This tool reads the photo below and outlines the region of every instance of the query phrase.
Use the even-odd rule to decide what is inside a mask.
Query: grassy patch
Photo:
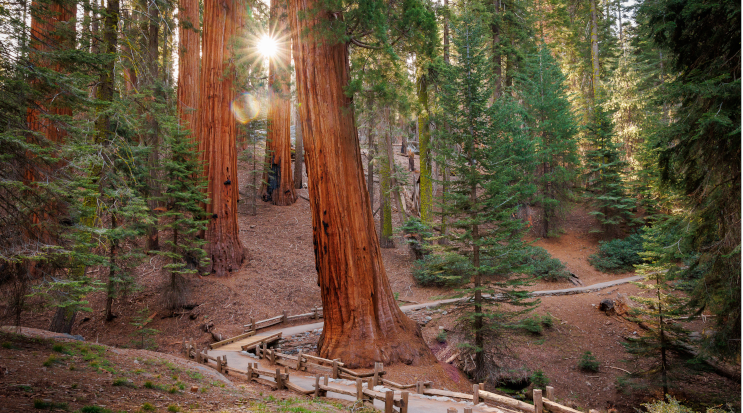
[[[112,411],[108,409],[99,406],[91,405],[89,406],[85,406],[79,411],[82,413],[112,413]]]
[[[62,360],[55,355],[56,354],[52,354],[41,364],[46,367],[50,367],[57,363],[61,363]]]
[[[136,386],[132,381],[125,378],[118,378],[113,381],[113,386],[136,388]]]
[[[146,402],[142,405],[141,410],[144,411],[155,411],[156,409],[156,407],[150,403],[148,402]]]

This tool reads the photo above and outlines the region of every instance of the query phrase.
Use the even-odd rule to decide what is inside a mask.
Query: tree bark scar
[[[322,221],[323,227],[324,227],[324,231],[326,236],[329,236],[328,230],[329,224],[324,221]]]

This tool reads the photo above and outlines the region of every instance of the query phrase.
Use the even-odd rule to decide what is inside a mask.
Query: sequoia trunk
[[[180,45],[179,50],[177,108],[181,126],[193,132],[196,127],[198,100],[200,47],[199,42],[199,7],[198,0],[180,0],[179,25],[179,37]]]
[[[414,363],[423,358],[431,362],[430,353],[416,324],[404,315],[396,304],[382,261],[363,173],[359,144],[351,99],[343,92],[349,81],[348,45],[323,38],[313,28],[325,20],[342,18],[341,13],[328,11],[321,0],[291,0],[290,13],[294,43],[299,48],[296,62],[297,86],[305,143],[316,265],[324,312],[324,329],[318,345],[320,357],[339,358],[350,367],[370,366],[376,361]]]
[[[204,9],[203,56],[200,83],[198,126],[200,159],[204,166],[204,173],[208,183],[207,189],[210,201],[205,207],[210,220],[207,228],[206,235],[208,256],[211,260],[209,271],[216,276],[225,276],[241,267],[246,258],[246,252],[239,239],[239,230],[237,220],[237,201],[238,197],[236,137],[237,129],[230,107],[235,94],[233,86],[234,68],[231,64],[230,47],[229,43],[236,33],[241,16],[241,7],[240,0],[206,0]]]
[[[289,71],[291,46],[285,0],[276,0],[271,2],[270,10],[271,22],[271,27],[275,27],[275,36],[277,44],[277,53],[269,60],[269,93],[268,130],[266,148],[268,163],[268,168],[261,193],[264,201],[271,201],[274,205],[283,206],[291,205],[297,200],[292,175],[290,131],[291,124],[290,79]]]

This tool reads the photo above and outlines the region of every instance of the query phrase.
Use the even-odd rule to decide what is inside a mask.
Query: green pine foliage
[[[740,200],[741,196],[741,68],[740,64],[741,6],[739,2],[721,0],[706,2],[689,0],[673,1],[663,0],[656,2],[643,2],[638,9],[638,18],[643,24],[643,38],[649,39],[658,47],[668,51],[672,59],[675,76],[671,78],[659,100],[674,103],[666,126],[657,130],[652,149],[657,152],[662,183],[682,194],[682,208],[679,212],[688,225],[688,236],[698,256],[689,267],[690,272],[701,270],[702,275],[693,291],[690,304],[701,310],[706,309],[716,314],[715,334],[705,341],[705,346],[711,354],[734,358],[740,355],[741,322]]]
[[[490,81],[492,70],[488,57],[487,27],[477,14],[465,7],[460,17],[452,19],[453,49],[451,65],[443,65],[437,70],[441,77],[441,90],[438,96],[438,111],[435,121],[449,127],[437,129],[435,137],[439,142],[435,160],[447,166],[452,175],[445,201],[440,206],[449,219],[448,243],[424,262],[439,264],[428,268],[443,277],[471,276],[474,284],[462,292],[474,297],[473,305],[461,317],[468,350],[476,355],[473,376],[481,378],[488,374],[485,337],[495,338],[505,327],[515,325],[517,316],[533,308],[535,303],[526,299],[526,293],[519,289],[531,280],[519,272],[528,249],[522,240],[525,225],[513,217],[519,204],[533,194],[533,187],[521,178],[532,165],[530,141],[523,130],[524,115],[509,92],[493,103],[493,85]],[[514,305],[518,309],[509,311],[502,308],[502,302]]]
[[[600,105],[596,105],[593,118],[587,134],[587,145],[588,149],[585,154],[585,163],[586,199],[593,206],[591,214],[595,216],[601,226],[600,232],[604,232],[613,237],[618,237],[627,227],[637,223],[634,214],[636,210],[636,201],[628,195],[625,179],[626,162],[622,160],[618,146],[614,140],[612,123],[607,114]]]
[[[536,181],[537,190],[534,201],[541,207],[541,226],[540,231],[542,236],[554,236],[559,234],[558,219],[564,216],[570,201],[574,199],[573,189],[578,173],[578,160],[576,137],[577,127],[567,95],[565,84],[565,78],[547,46],[542,45],[536,52],[527,57],[524,70],[518,75],[518,86],[527,115],[527,123],[535,145]]]
[[[645,379],[651,379],[653,384],[663,389],[666,395],[674,377],[670,356],[672,352],[678,353],[690,347],[689,333],[681,324],[678,319],[689,315],[689,311],[683,294],[677,292],[671,277],[675,272],[676,263],[672,255],[666,252],[663,243],[659,242],[664,238],[662,226],[655,226],[644,234],[646,252],[641,253],[646,263],[637,266],[637,272],[645,277],[644,282],[635,283],[650,294],[630,297],[641,305],[630,310],[631,320],[644,323],[648,330],[639,337],[624,344],[627,352],[636,357],[651,361]]]
[[[167,263],[163,265],[163,270],[171,276],[166,295],[167,306],[172,309],[180,308],[186,301],[185,276],[199,273],[199,269],[208,265],[208,259],[202,247],[206,242],[198,233],[206,230],[208,219],[201,205],[208,200],[205,193],[206,182],[201,178],[196,145],[186,134],[177,129],[165,137],[167,154],[161,162],[163,180],[162,185],[163,191],[162,202],[166,206],[160,214],[160,230],[167,234],[161,243],[163,247],[159,253],[167,258]]]
[[[623,239],[616,239],[609,241],[600,241],[598,252],[589,256],[589,262],[597,269],[603,272],[615,273],[631,271],[635,265],[641,264],[642,260],[641,253],[644,251],[643,246],[643,237],[639,234],[633,234]]]

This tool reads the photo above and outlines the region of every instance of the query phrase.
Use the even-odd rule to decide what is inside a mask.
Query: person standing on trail
[[[409,160],[409,169],[411,172],[415,171],[415,155],[412,149],[408,149],[407,155]]]

